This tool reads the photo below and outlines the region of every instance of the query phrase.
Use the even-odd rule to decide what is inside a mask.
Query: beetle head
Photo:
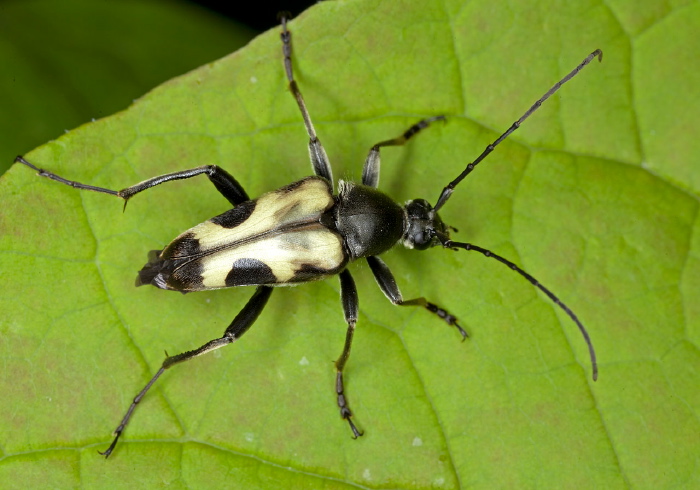
[[[423,199],[416,199],[407,202],[405,208],[407,222],[404,235],[402,239],[403,245],[411,249],[423,250],[441,244],[442,240],[449,238],[449,226],[445,225],[437,213],[427,201]]]

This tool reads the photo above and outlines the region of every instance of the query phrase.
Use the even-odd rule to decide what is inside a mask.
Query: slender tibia
[[[359,301],[355,284],[350,272],[346,270],[340,273],[341,289],[341,298],[345,319],[348,326],[343,351],[335,364],[336,368],[336,379],[335,388],[337,399],[337,403],[340,410],[341,417],[349,423],[354,438],[360,437],[364,434],[358,430],[352,419],[352,412],[350,408],[344,391],[343,374],[343,370],[349,357],[357,319],[359,306]]]
[[[159,370],[133,400],[122,420],[114,432],[115,437],[106,451],[99,453],[107,458],[111,455],[121,435],[131,418],[138,404],[161,375],[169,368],[176,364],[187,361],[193,358],[207,353],[229,344],[239,339],[250,327],[258,317],[264,308],[274,288],[267,286],[259,286],[248,302],[229,325],[221,338],[212,340],[196,349],[173,356],[167,356]]]
[[[295,99],[302,115],[309,138],[309,152],[312,165],[315,174],[325,178],[333,184],[332,170],[326,152],[317,136],[309,113],[307,109],[302,95],[295,80],[293,75],[291,55],[292,54],[291,33],[287,28],[287,19],[284,15],[281,20],[282,22],[282,29],[281,38],[283,45],[283,51],[285,71],[289,82],[289,88]]]
[[[118,191],[99,187],[68,180],[53,173],[37,167],[20,156],[15,159],[15,163],[21,163],[37,171],[39,175],[78,189],[87,190],[109,194],[122,198],[126,202],[133,196],[145,190],[166,182],[191,178],[201,174],[205,174],[221,194],[234,206],[250,199],[247,193],[234,177],[217,165],[207,165],[155,177]]]
[[[364,164],[362,176],[362,184],[376,188],[379,182],[380,168],[380,148],[387,146],[401,146],[423,129],[427,128],[432,122],[445,120],[445,116],[437,116],[424,119],[413,125],[398,137],[375,144],[371,149]]]
[[[387,298],[394,304],[400,306],[420,306],[435,314],[449,325],[456,328],[464,341],[468,336],[467,332],[459,325],[456,317],[452,315],[446,310],[428,301],[422,297],[409,300],[403,300],[401,293],[397,285],[394,277],[387,265],[378,257],[372,256],[367,258],[368,263],[380,288]]]

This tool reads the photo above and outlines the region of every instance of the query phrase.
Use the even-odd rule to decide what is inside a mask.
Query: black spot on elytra
[[[136,286],[150,284],[161,289],[174,290],[184,292],[203,289],[202,267],[199,260],[193,260],[187,263],[183,264],[183,260],[160,259],[155,262],[150,262],[143,267],[138,273],[136,281]]]
[[[245,201],[234,208],[211,219],[210,221],[224,228],[231,229],[237,227],[248,219],[253,212],[256,206],[256,201]]]
[[[275,284],[277,280],[270,267],[260,260],[248,258],[235,260],[231,270],[228,274],[225,281],[227,287],[250,285]]]
[[[201,290],[206,289],[203,283],[203,276],[202,278],[203,267],[200,260],[192,260],[183,265],[177,266],[176,270],[166,279],[167,283],[169,289],[177,290],[183,292],[194,290]]]
[[[294,272],[294,276],[288,281],[292,283],[299,282],[306,282],[316,280],[326,276],[334,272],[328,270],[324,268],[317,267],[310,264],[303,264]]]
[[[148,263],[137,273],[136,286],[150,284],[161,289],[174,290],[183,292],[203,289],[202,266],[200,260],[196,258],[201,252],[199,240],[195,238],[193,233],[186,233],[174,241],[162,251],[153,250],[148,253]]]
[[[162,251],[162,259],[179,259],[191,257],[199,255],[201,252],[200,244],[194,233],[188,232],[177,238]]]

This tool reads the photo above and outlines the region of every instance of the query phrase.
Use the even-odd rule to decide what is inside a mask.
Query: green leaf
[[[553,291],[585,321],[598,353],[600,378],[593,383],[586,347],[574,323],[543,295],[499,263],[468,252],[393,250],[385,256],[406,298],[424,296],[457,314],[472,336],[467,342],[428,312],[389,305],[362,262],[351,266],[360,293],[361,313],[346,376],[348,398],[365,437],[353,441],[335,406],[333,360],[341,353],[345,332],[336,279],[276,291],[257,323],[239,343],[170,370],[142,401],[114,454],[106,464],[99,456],[132,398],[160,366],[164,352],[183,352],[220,335],[252,293],[251,287],[183,295],[132,285],[148,250],[161,248],[180,232],[228,208],[205,178],[163,185],[133,198],[124,214],[119,200],[53,183],[16,164],[0,181],[1,338],[0,480],[24,488],[48,482],[58,487],[423,488],[496,487],[659,488],[700,486],[699,433],[700,250],[698,220],[697,141],[690,118],[699,112],[698,3],[641,7],[620,2],[517,3],[352,1],[321,3],[292,22],[295,74],[337,177],[358,178],[370,145],[399,134],[420,118],[445,113],[449,122],[431,127],[402,148],[383,148],[381,188],[401,202],[420,196],[434,202],[442,188],[538,98],[596,47],[606,53],[553,96],[457,188],[440,215],[459,230],[456,237],[488,248],[517,262]],[[278,30],[262,35],[242,50],[156,88],[124,112],[77,129],[27,155],[28,159],[65,177],[99,186],[121,188],[149,177],[204,164],[223,165],[255,196],[310,174],[306,133],[285,81]]]

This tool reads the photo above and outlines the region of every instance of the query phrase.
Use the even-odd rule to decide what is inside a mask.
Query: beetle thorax
[[[405,232],[406,218],[404,209],[387,195],[375,188],[341,180],[339,184],[339,189],[335,211],[335,223],[338,230],[344,239],[346,249],[352,260],[359,258],[378,255],[390,249],[401,239]]]

